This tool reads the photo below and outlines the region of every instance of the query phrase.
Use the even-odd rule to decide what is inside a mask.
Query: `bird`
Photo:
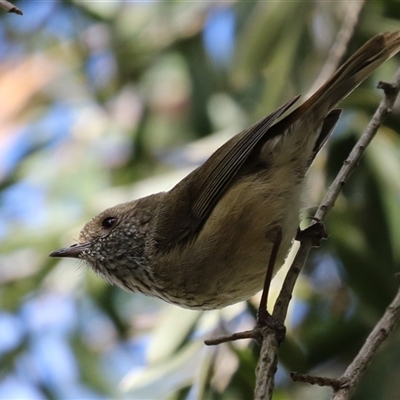
[[[80,259],[108,282],[128,291],[142,293],[185,308],[203,310],[219,309],[247,299],[263,289],[267,291],[273,275],[282,266],[296,236],[302,204],[301,198],[306,189],[306,175],[315,157],[327,141],[339,120],[342,110],[337,108],[338,103],[356,88],[377,68],[400,50],[400,31],[376,34],[337,69],[333,74],[313,95],[292,111],[300,96],[295,97],[226,142],[205,161],[170,190],[127,202],[107,209],[89,221],[81,230],[77,244],[51,252],[50,257],[67,257]],[[266,304],[260,304],[260,310],[266,308]]]

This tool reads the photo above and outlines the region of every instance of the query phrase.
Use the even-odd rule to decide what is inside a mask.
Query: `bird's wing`
[[[165,251],[186,240],[193,238],[207,219],[211,212],[233,180],[255,149],[267,140],[277,135],[268,135],[271,126],[280,117],[301,97],[299,95],[279,108],[271,114],[265,117],[234,137],[217,150],[207,161],[176,185],[166,196],[159,209],[156,226],[158,241],[158,246],[161,251]]]

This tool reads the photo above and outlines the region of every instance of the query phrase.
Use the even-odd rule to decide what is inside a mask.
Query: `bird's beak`
[[[75,258],[79,258],[82,253],[90,247],[90,243],[85,243],[83,244],[74,244],[67,248],[63,248],[52,252],[48,255],[51,257],[64,257]]]

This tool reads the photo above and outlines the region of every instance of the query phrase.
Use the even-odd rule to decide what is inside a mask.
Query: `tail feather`
[[[400,30],[393,32],[379,33],[368,41],[349,58],[333,75],[329,80],[316,91],[313,95],[291,114],[288,116],[291,123],[302,115],[312,113],[321,119],[344,98],[348,95],[366,79],[376,69],[400,50]]]

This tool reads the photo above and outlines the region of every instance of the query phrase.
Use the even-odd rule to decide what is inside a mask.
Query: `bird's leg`
[[[264,282],[263,290],[258,310],[255,329],[260,329],[267,326],[276,332],[278,341],[280,343],[284,340],[286,329],[283,323],[274,318],[267,310],[267,304],[270,287],[280,246],[282,241],[282,230],[280,225],[276,225],[269,233],[273,245],[270,256]]]
[[[204,341],[206,345],[215,345],[226,342],[247,338],[255,339],[257,343],[260,343],[262,339],[262,329],[268,327],[276,332],[278,342],[281,343],[285,337],[286,329],[283,323],[274,318],[267,310],[267,303],[270,285],[271,283],[280,245],[282,240],[282,230],[280,225],[275,225],[268,233],[268,237],[273,244],[269,260],[264,282],[263,290],[257,314],[257,318],[255,327],[252,330],[233,334],[234,335],[223,336],[213,339]]]
[[[279,249],[282,239],[282,230],[279,224],[277,225],[268,233],[273,246],[270,257],[264,284],[264,287],[257,315],[257,321],[255,329],[259,330],[264,327],[268,327],[276,332],[278,343],[281,343],[285,337],[286,329],[283,323],[271,315],[267,310],[267,303],[270,286],[276,262]],[[327,238],[327,232],[323,223],[323,222],[316,218],[312,218],[315,222],[307,228],[303,230],[298,229],[295,239],[302,242],[306,237],[311,239],[312,245],[314,247],[321,247],[321,242]],[[261,335],[255,339],[259,342],[262,337]]]

